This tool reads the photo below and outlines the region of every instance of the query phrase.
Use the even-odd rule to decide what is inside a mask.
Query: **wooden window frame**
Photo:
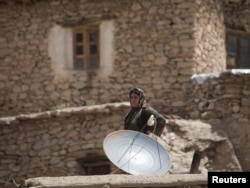
[[[74,70],[95,70],[99,68],[100,66],[100,32],[99,25],[85,25],[87,26],[75,27],[73,30],[73,59],[73,66]],[[90,41],[90,34],[92,33],[96,33],[96,41]],[[77,34],[82,34],[82,37],[83,41],[77,41]],[[95,46],[96,52],[97,53],[91,54],[91,46]],[[77,51],[77,47],[81,47],[83,53],[81,54]],[[94,59],[95,63],[90,62]],[[81,63],[77,63],[78,61],[83,62]]]
[[[243,69],[250,69],[250,34],[240,31],[231,30],[227,30],[226,35],[226,43],[227,61],[227,69],[233,69],[231,68],[238,69],[242,69],[240,61],[241,61],[240,48],[240,39],[244,38],[249,40],[249,44],[248,49],[247,47],[249,53],[248,58],[248,67],[246,67]],[[236,55],[230,54],[228,48],[228,37],[231,36],[236,37]],[[234,61],[233,64],[228,61]]]

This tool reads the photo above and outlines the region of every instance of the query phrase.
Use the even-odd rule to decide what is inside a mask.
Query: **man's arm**
[[[147,120],[148,125],[147,130],[148,135],[150,132],[153,133],[158,136],[162,136],[161,135],[166,124],[166,119],[159,113],[155,110],[151,108],[148,108],[146,111],[146,115],[144,116],[148,119]],[[151,119],[153,114],[155,121],[153,125],[152,124],[152,120],[151,122],[150,117]],[[152,125],[149,125],[150,124]]]

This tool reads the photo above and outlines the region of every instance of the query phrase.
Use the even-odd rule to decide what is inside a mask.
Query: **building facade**
[[[250,55],[250,0],[244,0],[123,0],[53,0],[49,1],[35,0],[0,0],[0,95],[1,139],[0,148],[1,162],[4,166],[1,171],[1,177],[7,177],[16,175],[25,176],[20,170],[33,166],[31,174],[40,175],[37,169],[50,175],[54,173],[54,166],[58,165],[58,174],[68,174],[61,167],[72,168],[72,174],[79,174],[79,164],[75,162],[75,158],[85,158],[86,151],[99,149],[97,153],[102,149],[101,142],[103,138],[108,132],[121,128],[122,115],[115,116],[116,109],[109,111],[97,112],[101,117],[100,121],[92,114],[88,115],[76,114],[71,121],[67,115],[61,117],[58,123],[53,120],[54,112],[44,119],[38,113],[46,114],[47,110],[59,110],[63,108],[89,106],[128,101],[128,91],[135,86],[145,90],[148,103],[163,114],[170,114],[179,116],[186,119],[197,119],[210,123],[215,129],[222,129],[226,132],[232,143],[243,170],[249,170],[249,141],[248,137],[250,113],[250,85],[249,81]],[[75,155],[68,158],[60,164],[60,157],[66,153]],[[64,140],[65,136],[77,144],[74,148]],[[8,122],[7,116],[18,117],[18,122]],[[92,165],[90,160],[87,166],[81,167],[86,171]],[[90,134],[80,135],[83,127]],[[28,119],[22,114],[31,114]],[[24,133],[20,128],[19,124],[23,125]],[[71,128],[72,135],[66,135]],[[93,123],[98,122],[98,129]],[[109,119],[112,113],[114,119]],[[99,136],[99,140],[92,135]],[[23,144],[19,146],[20,139]],[[82,154],[77,151],[84,150]],[[49,171],[51,165],[53,169]],[[125,106],[123,110],[129,107]]]
[[[128,92],[134,86],[140,87],[146,91],[148,101],[155,107],[165,113],[172,113],[182,115],[186,114],[185,95],[186,84],[190,81],[193,74],[220,72],[227,69],[227,56],[229,56],[230,67],[239,65],[239,55],[232,53],[239,44],[231,42],[237,40],[230,34],[231,53],[227,55],[226,40],[227,29],[230,29],[231,34],[237,34],[238,39],[243,32],[245,37],[249,31],[249,1],[230,1],[168,0],[153,1],[149,0],[126,0],[122,1],[108,0],[88,0],[70,1],[66,0],[54,1],[5,1],[0,1],[1,27],[0,47],[1,59],[0,95],[1,117],[23,113],[36,112],[58,108],[126,101]],[[249,39],[245,39],[246,47],[249,51]],[[247,60],[249,67],[249,56],[245,56]]]

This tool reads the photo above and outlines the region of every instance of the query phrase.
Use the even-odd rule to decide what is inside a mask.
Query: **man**
[[[129,93],[129,97],[130,101],[131,109],[130,111],[125,118],[124,123],[124,129],[127,130],[132,130],[141,132],[145,134],[149,134],[153,133],[158,136],[161,136],[163,130],[166,123],[166,121],[164,117],[155,110],[151,108],[145,106],[146,101],[145,100],[145,94],[143,90],[139,88],[133,88]]]
[[[131,109],[127,115],[124,120],[124,129],[127,130],[131,130],[141,132],[150,136],[154,136],[152,135],[154,134],[158,136],[161,136],[163,130],[166,123],[166,121],[162,115],[161,115],[156,111],[151,108],[145,106],[146,101],[145,100],[145,95],[143,90],[139,88],[134,88],[129,92],[129,96]],[[114,165],[111,165],[111,174],[128,174],[122,170]]]

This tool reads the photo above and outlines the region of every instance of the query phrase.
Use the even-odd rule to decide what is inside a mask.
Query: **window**
[[[98,154],[93,155],[92,153],[86,157],[77,159],[78,162],[83,169],[85,173],[85,175],[99,175],[110,174],[111,172],[111,162],[104,156],[98,156]]]
[[[241,33],[228,32],[227,35],[226,39],[227,51],[227,68],[230,69],[236,68],[243,69],[249,69],[250,67],[250,34],[248,35]]]
[[[84,70],[82,69],[89,70],[93,70],[99,68],[100,61],[99,60],[100,53],[99,46],[99,27],[97,26],[91,26],[85,27],[87,26],[83,27],[82,27],[74,29],[74,45],[73,43],[74,51],[74,69],[79,70]]]
[[[114,54],[114,35],[115,25],[113,20],[86,20],[88,21],[80,24],[85,24],[80,26],[79,27],[79,23],[73,25],[66,25],[65,27],[60,25],[56,25],[52,27],[49,33],[49,47],[48,49],[51,60],[53,66],[52,67],[55,73],[55,80],[59,81],[62,77],[69,78],[72,74],[79,73],[86,77],[94,75],[102,79],[108,79],[110,74],[113,72]]]
[[[110,162],[106,161],[102,162],[92,162],[86,163],[85,162],[84,167],[86,174],[87,175],[99,175],[110,174],[111,170],[110,169]]]

